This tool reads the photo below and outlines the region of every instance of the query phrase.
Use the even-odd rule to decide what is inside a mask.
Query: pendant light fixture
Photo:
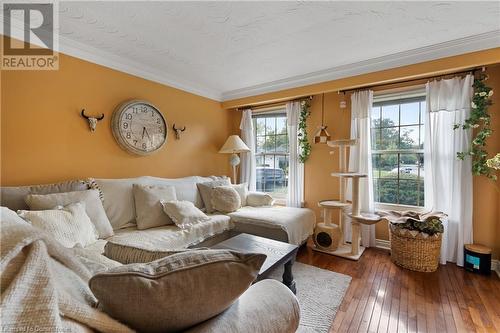
[[[328,128],[324,124],[324,92],[322,95],[322,115],[321,126],[319,126],[314,139],[315,143],[326,144],[330,139],[331,138],[329,134],[326,129]]]
[[[341,92],[339,90],[338,94],[341,94],[342,93],[342,98],[340,102],[340,107],[341,109],[345,109],[347,107],[347,103],[345,99],[345,92]]]

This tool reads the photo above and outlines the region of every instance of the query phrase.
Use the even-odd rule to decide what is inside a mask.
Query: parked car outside
[[[283,170],[279,168],[265,167],[256,167],[256,177],[257,187],[263,188],[264,187],[268,188],[268,187],[276,185],[281,186],[285,185],[286,179],[285,174]]]
[[[418,169],[419,167],[416,165],[401,165],[398,169],[397,167],[391,170],[391,173],[393,173],[397,174],[399,170],[400,175],[401,174],[405,174],[418,175],[419,173]],[[424,172],[423,168],[420,168],[420,175],[422,177],[424,176]]]

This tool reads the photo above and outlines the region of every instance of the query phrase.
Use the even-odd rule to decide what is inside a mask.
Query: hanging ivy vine
[[[298,127],[298,133],[299,155],[299,159],[301,163],[305,163],[309,157],[311,153],[311,145],[309,142],[307,134],[307,119],[310,114],[310,109],[309,111],[310,105],[309,100],[302,100],[301,103],[301,108]]]
[[[472,100],[470,117],[462,124],[455,124],[453,129],[461,129],[465,130],[472,129],[477,131],[475,137],[473,138],[470,150],[466,152],[457,152],[457,157],[463,161],[469,155],[472,159],[472,173],[475,175],[483,175],[493,180],[496,180],[495,169],[488,165],[487,152],[485,148],[488,137],[490,137],[493,131],[490,126],[491,122],[491,118],[488,109],[492,104],[491,97],[493,94],[493,89],[484,83],[489,77],[482,73],[477,79],[476,77],[473,84],[474,92]]]

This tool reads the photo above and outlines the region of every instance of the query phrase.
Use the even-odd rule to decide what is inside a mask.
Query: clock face
[[[112,120],[112,130],[116,140],[124,149],[132,153],[142,155],[148,155],[158,150],[166,143],[168,126],[160,111],[153,105],[145,101],[131,101],[123,104],[114,112]]]

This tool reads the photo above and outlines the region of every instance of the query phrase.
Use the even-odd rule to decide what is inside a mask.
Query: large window
[[[372,159],[374,190],[374,200],[378,203],[417,206],[424,206],[424,132],[425,96],[419,96],[410,98],[380,101],[375,100],[373,105],[371,118],[372,124],[371,132],[372,142]]]
[[[285,110],[280,110],[277,112],[253,115],[254,123],[256,143],[256,184],[257,190],[271,194],[275,199],[286,199],[287,194],[289,155],[289,150],[287,130],[287,120]]]

